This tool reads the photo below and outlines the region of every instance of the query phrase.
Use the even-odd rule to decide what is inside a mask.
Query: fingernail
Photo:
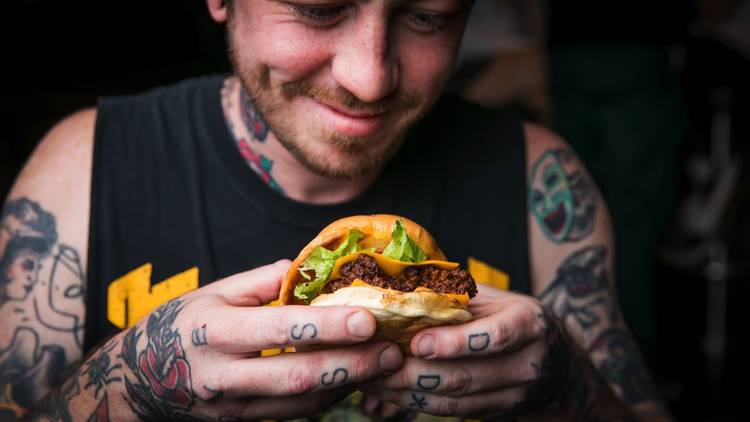
[[[419,341],[417,349],[418,355],[420,357],[429,357],[435,353],[435,338],[431,335],[424,335]]]
[[[352,336],[366,339],[372,336],[374,332],[374,325],[369,317],[363,312],[356,312],[349,316],[346,321],[348,331]]]
[[[379,361],[381,369],[385,371],[390,371],[398,369],[401,365],[403,360],[402,354],[398,347],[392,345],[383,350],[380,355]]]

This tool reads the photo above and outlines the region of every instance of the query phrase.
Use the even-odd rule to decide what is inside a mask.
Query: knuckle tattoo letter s
[[[343,384],[347,381],[348,377],[348,371],[344,368],[336,368],[332,373],[324,372],[321,377],[321,384],[327,386],[335,384],[333,383]]]
[[[318,329],[313,323],[307,323],[301,326],[298,324],[294,324],[291,329],[290,335],[292,339],[297,340],[301,340],[304,338],[313,339],[317,338],[318,334]]]

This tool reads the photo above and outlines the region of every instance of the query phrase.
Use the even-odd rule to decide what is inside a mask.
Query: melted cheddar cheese
[[[417,263],[407,262],[396,260],[374,252],[356,252],[340,258],[335,262],[334,267],[328,280],[340,279],[340,270],[341,266],[347,263],[355,261],[360,254],[368,255],[374,259],[382,270],[389,276],[396,276],[402,273],[407,267],[414,266],[419,266],[434,265],[440,268],[449,270],[457,268],[459,265],[458,263],[439,260],[428,260]]]
[[[460,294],[448,293],[441,293],[452,299],[465,306],[469,302],[469,297],[467,293]],[[358,278],[352,282],[351,286],[368,287],[374,287],[365,282]],[[424,291],[429,292],[433,292],[432,290],[424,287],[418,287],[413,291],[417,292]],[[391,289],[384,289],[380,288],[395,294],[405,293]]]

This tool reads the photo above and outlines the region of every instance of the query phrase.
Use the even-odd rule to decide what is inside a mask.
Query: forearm
[[[652,398],[629,403],[621,386],[609,384],[602,362],[598,369],[592,359],[567,332],[560,321],[553,316],[548,315],[549,327],[548,340],[550,344],[550,354],[545,366],[549,381],[539,388],[545,388],[545,393],[536,392],[537,396],[546,401],[536,408],[543,410],[525,415],[524,420],[624,421],[646,420],[651,421],[672,421],[671,416],[663,405]]]
[[[661,403],[655,402],[642,403],[632,408],[625,404],[613,391],[601,377],[591,363],[586,360],[576,365],[581,372],[564,385],[560,392],[548,406],[541,410],[524,414],[521,420],[527,422],[557,421],[562,420],[591,421],[647,421],[662,422],[674,421],[669,413]]]
[[[589,421],[636,421],[637,419],[629,407],[624,404],[615,394],[590,361],[580,350],[576,350],[568,369],[567,380],[553,400],[551,409],[560,415],[564,416],[564,420]]]
[[[529,392],[529,399],[522,420],[527,421],[565,420],[588,421],[633,421],[637,420],[629,408],[614,394],[586,354],[571,337],[559,319],[547,311],[545,315],[547,331],[548,354],[543,364],[541,378]]]
[[[91,355],[71,377],[67,379],[61,387],[48,395],[32,410],[20,420],[27,421],[61,421],[65,422],[82,421],[133,421],[138,420],[129,407],[125,399],[124,372],[120,354],[120,335],[109,341],[106,345]]]

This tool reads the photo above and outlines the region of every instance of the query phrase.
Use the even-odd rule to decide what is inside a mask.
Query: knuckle
[[[529,320],[531,323],[532,327],[531,331],[533,336],[536,338],[541,338],[545,336],[547,331],[547,323],[546,318],[544,314],[544,310],[541,305],[537,304],[528,310],[529,315],[528,316]]]
[[[289,335],[287,331],[286,323],[282,319],[276,318],[271,318],[266,322],[264,331],[265,341],[271,346],[281,347],[287,345],[289,342]]]
[[[445,394],[452,396],[462,396],[466,394],[470,391],[472,382],[472,373],[465,368],[461,368],[454,371],[447,377],[444,388]]]
[[[495,350],[501,350],[506,349],[507,345],[511,343],[510,334],[510,330],[508,322],[501,320],[494,324],[491,331],[493,336],[492,342]]]
[[[369,356],[357,356],[353,361],[353,369],[354,380],[360,381],[368,378],[373,371],[373,367],[372,360]]]
[[[294,364],[289,370],[287,376],[287,390],[291,395],[295,395],[308,393],[316,387],[317,381],[310,368],[314,368],[319,366],[311,366],[302,362],[301,364]]]
[[[215,376],[214,383],[217,387],[216,387],[218,391],[226,392],[227,393],[232,392],[236,389],[234,387],[228,378],[229,371],[217,371]],[[198,381],[197,379],[193,382]]]
[[[534,338],[539,339],[544,338],[546,334],[547,330],[547,326],[543,320],[536,318],[533,324],[532,333],[532,334]]]
[[[445,349],[441,355],[440,347],[437,348],[439,355],[444,356],[456,356],[461,354],[465,350],[466,346],[466,339],[465,335],[459,335],[459,333],[455,333],[458,335],[452,335],[448,341],[442,341],[446,345]],[[442,343],[438,340],[438,346]],[[437,338],[440,340],[440,337]]]
[[[457,400],[449,399],[445,399],[439,401],[437,405],[436,412],[437,416],[454,416],[458,414],[459,404]]]

